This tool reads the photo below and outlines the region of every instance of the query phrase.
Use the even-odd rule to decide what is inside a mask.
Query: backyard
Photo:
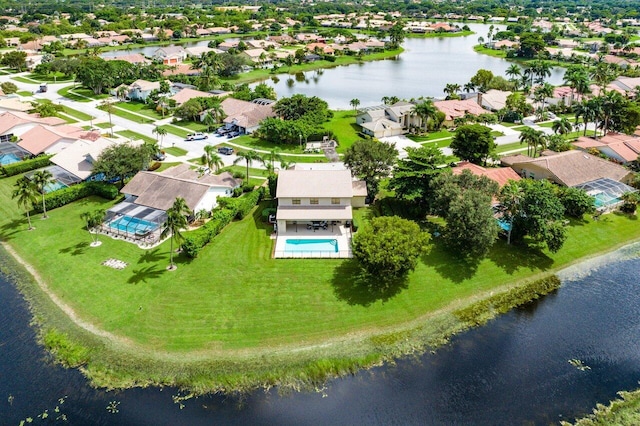
[[[100,359],[100,351],[93,351],[96,362],[88,367],[90,376],[104,383],[115,378],[110,369],[121,363],[128,366],[127,355],[160,360],[175,366],[186,362],[207,361],[215,364],[205,376],[180,370],[176,376],[196,374],[198,382],[214,386],[209,377],[237,377],[238,371],[247,380],[261,368],[264,374],[276,374],[318,359],[333,359],[328,364],[374,358],[389,345],[376,345],[372,336],[414,328],[435,327],[431,322],[425,323],[424,318],[451,305],[461,307],[470,299],[522,280],[538,276],[575,261],[640,237],[640,227],[626,216],[611,214],[594,221],[588,219],[571,225],[566,245],[556,254],[507,245],[502,239],[495,245],[488,257],[475,266],[457,260],[444,250],[436,239],[406,283],[388,291],[372,291],[358,276],[354,261],[304,259],[271,260],[273,241],[269,237],[271,226],[262,222],[259,209],[241,221],[233,222],[193,260],[177,255],[178,273],[167,272],[169,241],[152,250],[143,250],[130,243],[101,236],[102,246],[89,248],[90,237],[79,216],[82,212],[108,207],[114,203],[91,197],[51,211],[49,220],[34,219],[37,230],[28,232],[24,215],[18,213],[10,194],[17,177],[0,180],[0,230],[2,238],[36,269],[52,291],[82,319],[115,336],[122,360]],[[117,372],[120,387],[138,379],[172,381],[159,371],[165,367],[162,363],[145,363],[143,370]],[[116,258],[129,264],[123,271],[101,265],[108,258]],[[70,323],[61,330],[87,342]],[[280,354],[273,359],[256,361],[265,353],[273,354],[276,349]],[[230,370],[229,363],[252,359],[249,363]],[[457,322],[452,316],[443,314],[450,328]],[[299,352],[295,348],[318,346],[315,350]],[[367,215],[360,212],[355,216],[362,218]]]

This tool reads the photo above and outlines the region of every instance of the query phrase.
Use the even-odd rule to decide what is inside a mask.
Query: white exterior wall
[[[25,124],[21,124],[17,125],[2,134],[5,135],[12,134],[19,137],[23,134],[32,129],[38,124],[35,123],[23,123]]]
[[[58,153],[66,148],[76,141],[75,139],[62,139],[45,149],[44,153],[49,154],[54,154]]]
[[[211,187],[205,195],[196,206],[194,210],[196,212],[204,209],[205,210],[210,211],[217,206],[217,197],[229,197],[233,194],[233,190],[231,188],[215,187]]]
[[[331,203],[332,198],[328,197],[329,198],[318,198],[318,204],[313,204],[320,206],[326,206],[337,205]],[[294,198],[279,198],[278,202],[280,206],[293,206],[292,199]],[[307,207],[311,205],[309,196],[305,198],[301,197],[301,203],[295,206]],[[344,206],[348,206],[352,204],[351,198],[340,198],[340,205]]]

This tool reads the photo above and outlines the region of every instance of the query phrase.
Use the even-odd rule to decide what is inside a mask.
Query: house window
[[[319,199],[317,198],[311,198],[310,200],[310,204],[313,205],[318,205],[319,203]]]
[[[340,203],[340,198],[332,198],[331,200],[331,204],[334,205],[339,205]]]
[[[292,199],[292,205],[299,205],[301,204],[301,200],[299,199]]]

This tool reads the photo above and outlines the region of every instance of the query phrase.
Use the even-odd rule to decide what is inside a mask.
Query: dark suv
[[[232,155],[234,152],[233,148],[226,146],[222,146],[224,147],[220,147],[217,149],[218,153],[220,153],[226,155]]]

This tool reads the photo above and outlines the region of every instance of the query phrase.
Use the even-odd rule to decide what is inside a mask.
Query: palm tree
[[[476,88],[474,84],[470,82],[467,82],[463,87],[464,91],[468,93],[472,92],[476,90]]]
[[[357,111],[357,108],[360,104],[360,100],[356,98],[355,98],[350,101],[350,105],[354,108],[354,112]]]
[[[425,131],[426,131],[427,125],[429,118],[433,119],[436,115],[438,111],[434,104],[432,100],[428,99],[418,104],[413,107],[412,113],[418,116]]]
[[[246,176],[246,183],[249,184],[249,179],[250,177],[249,172],[249,168],[253,161],[260,161],[260,155],[254,150],[250,150],[246,151],[237,153],[237,157],[233,164],[236,164],[243,160],[246,162],[247,173]]]
[[[518,77],[520,77],[522,73],[521,69],[518,65],[514,64],[511,64],[505,72],[505,73],[509,78],[510,76],[510,81],[516,81]]]
[[[112,138],[113,136],[112,112],[113,113],[114,111],[114,107],[110,100],[106,99],[101,103],[101,105],[102,109],[108,113],[109,118],[110,130],[110,134]]]
[[[534,93],[536,100],[542,102],[541,112],[543,115],[546,105],[546,99],[552,96],[554,90],[553,86],[548,83],[545,83],[535,88]]]
[[[12,198],[17,198],[17,203],[19,207],[24,207],[28,221],[29,229],[30,230],[36,229],[32,225],[30,218],[29,212],[33,207],[37,201],[38,188],[33,181],[25,177],[21,177],[16,181],[14,190],[12,193]]]
[[[260,160],[270,173],[275,173],[275,162],[277,161],[282,164],[283,160],[282,157],[277,149],[273,149],[268,153],[263,155]]]
[[[212,114],[208,111],[207,111],[204,116],[202,120],[203,124],[207,127],[207,131],[209,132],[213,131],[213,129],[216,125],[217,123],[215,119]]]
[[[103,221],[105,213],[104,209],[99,209],[94,211],[88,212],[83,212],[80,216],[83,221],[85,221],[86,227],[90,235],[92,240],[91,247],[96,247],[102,244],[98,239],[98,235],[96,231],[95,240],[91,231]]]
[[[42,196],[43,215],[42,219],[48,218],[46,211],[45,198],[46,191],[45,190],[46,186],[55,182],[52,173],[45,169],[43,170],[39,170],[34,173],[31,178],[35,186]]]
[[[444,89],[444,93],[446,93],[448,98],[450,98],[457,94],[461,89],[461,85],[454,83],[447,83]]]
[[[570,133],[573,129],[573,126],[571,122],[565,117],[564,117],[559,120],[553,122],[552,127],[553,131],[557,134],[562,135]]]
[[[210,101],[210,106],[208,112],[208,113],[212,115],[216,122],[217,123],[221,122],[223,119],[225,114],[223,109],[221,105],[221,102],[219,98],[215,98],[215,99]]]
[[[173,262],[173,245],[174,239],[179,246],[184,238],[180,231],[188,226],[187,217],[192,214],[183,197],[177,197],[172,206],[166,211],[167,217],[166,221],[162,230],[160,238],[163,239],[170,236],[170,263],[167,269],[171,271],[178,269]]]
[[[155,126],[153,130],[152,128],[152,133],[156,134],[156,140],[159,144],[160,148],[162,146],[162,142],[167,134],[168,133],[166,128],[159,126]]]
[[[211,145],[206,145],[204,148],[205,153],[201,156],[201,163],[209,168],[210,171],[214,169],[216,173],[224,164],[220,156],[216,152],[216,148]]]
[[[575,120],[576,126],[581,116],[583,121],[584,127],[584,136],[586,136],[587,128],[588,123],[594,119],[594,111],[591,104],[587,100],[583,100],[583,101],[579,103],[574,105]]]
[[[521,132],[519,137],[520,143],[527,143],[527,155],[531,156],[535,156],[536,151],[538,145],[542,144],[542,138],[544,137],[544,133],[529,127],[525,127]]]
[[[532,76],[535,75],[536,77],[536,83],[540,84],[544,84],[545,78],[551,76],[551,66],[546,62],[542,60],[536,60],[532,62],[531,68]]]
[[[122,85],[116,89],[116,95],[118,99],[123,100],[124,100],[128,91],[128,89],[126,86]]]
[[[515,181],[509,180],[503,187],[500,192],[499,199],[503,215],[502,217],[508,220],[510,225],[507,236],[508,244],[510,244],[514,218],[518,213],[520,204],[523,198],[523,191],[519,184]]]

